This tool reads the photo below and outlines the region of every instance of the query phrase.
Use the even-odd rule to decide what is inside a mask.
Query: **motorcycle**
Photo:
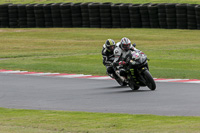
[[[148,63],[147,61],[149,60],[145,54],[143,52],[139,51],[130,51],[126,58],[126,65],[124,66],[127,71],[125,72],[127,73],[125,78],[126,78],[128,86],[133,90],[138,90],[141,86],[145,87],[146,85],[150,90],[154,90],[156,89],[156,85],[154,80],[152,76],[149,71]]]
[[[145,54],[143,52],[139,51],[129,51],[129,53],[125,58],[125,64],[127,65],[122,66],[118,66],[113,70],[116,71],[112,74],[108,74],[109,76],[117,81],[119,85],[123,86],[127,86],[127,85],[133,90],[137,90],[141,87],[145,87],[147,86],[150,90],[154,90],[156,89],[156,85],[154,80],[150,72],[149,73],[148,60],[149,60]],[[120,73],[120,69],[123,68],[126,70],[126,74],[122,76]]]

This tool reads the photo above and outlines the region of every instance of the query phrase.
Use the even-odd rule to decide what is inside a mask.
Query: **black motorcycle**
[[[126,58],[126,65],[124,66],[126,70],[126,77],[127,83],[132,90],[138,90],[141,86],[145,87],[146,85],[150,90],[154,90],[156,89],[156,85],[154,80],[152,76],[149,71],[148,62],[147,63],[148,59],[147,57],[143,52],[139,51],[130,51]]]

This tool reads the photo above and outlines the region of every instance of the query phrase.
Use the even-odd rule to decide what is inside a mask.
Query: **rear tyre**
[[[147,70],[143,72],[144,77],[146,81],[146,84],[150,90],[155,90],[156,89],[156,85],[154,80],[149,71]]]
[[[129,83],[129,87],[133,90],[137,90],[141,87],[136,85],[135,85],[133,81],[130,80]]]

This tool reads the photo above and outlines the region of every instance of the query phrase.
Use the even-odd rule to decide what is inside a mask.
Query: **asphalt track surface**
[[[50,110],[82,111],[91,112],[119,113],[140,114],[152,114],[156,115],[179,116],[200,116],[200,84],[188,83],[163,83],[157,82],[157,89],[154,91],[149,90],[146,86],[137,91],[133,91],[128,87],[121,87],[113,80],[105,80],[83,79],[65,78],[38,76],[8,74],[0,73],[0,107],[10,108],[25,109]]]

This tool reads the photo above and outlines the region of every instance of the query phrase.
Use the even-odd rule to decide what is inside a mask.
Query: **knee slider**
[[[126,71],[123,69],[121,69],[120,72],[120,76],[126,76]]]
[[[114,69],[112,67],[108,67],[107,70],[108,73],[110,74],[114,73]]]

